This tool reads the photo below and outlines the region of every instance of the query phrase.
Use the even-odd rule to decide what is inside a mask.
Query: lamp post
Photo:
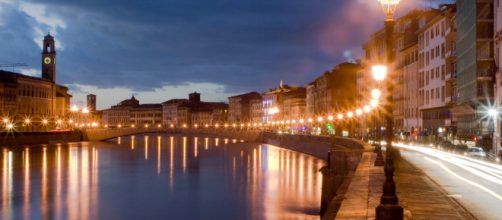
[[[494,125],[492,145],[492,148],[494,152],[494,154],[500,157],[499,153],[500,139],[500,133],[498,124],[499,122],[498,117],[499,119],[499,112],[497,109],[493,108],[492,108],[488,110],[488,115],[493,121]]]
[[[396,187],[393,179],[394,173],[394,165],[393,158],[394,150],[392,145],[393,139],[393,93],[394,87],[392,81],[391,73],[390,70],[387,74],[386,84],[387,94],[386,101],[384,106],[386,126],[385,139],[387,144],[386,147],[386,153],[385,168],[384,168],[386,179],[383,186],[383,192],[379,205],[376,209],[376,219],[389,219],[398,220],[403,219],[403,209],[399,204],[398,198],[396,194]],[[382,7],[386,15],[385,25],[386,45],[387,65],[391,65],[394,61],[393,50],[394,19],[393,18],[396,8],[400,1],[401,0],[378,0]]]

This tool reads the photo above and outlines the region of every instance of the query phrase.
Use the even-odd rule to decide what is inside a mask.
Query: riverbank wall
[[[67,131],[63,132],[15,132],[17,133],[9,132],[0,132],[0,146],[6,147],[7,146],[12,146],[35,145],[42,145],[47,144],[56,143],[77,142],[82,140],[82,132],[78,131]]]

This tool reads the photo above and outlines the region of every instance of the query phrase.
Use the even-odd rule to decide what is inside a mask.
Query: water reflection
[[[110,142],[84,142],[41,147],[37,146],[20,148],[4,148],[2,152],[1,204],[0,219],[160,219],[317,219],[318,207],[320,203],[321,175],[318,170],[323,165],[322,161],[310,156],[268,145],[241,143],[234,139],[223,139],[224,145],[217,147],[220,143],[218,138],[197,137],[183,137],[162,135],[124,137]],[[204,150],[198,150],[203,143]],[[153,151],[149,153],[151,143]],[[136,151],[136,147],[145,149]],[[135,142],[138,138],[143,141]]]

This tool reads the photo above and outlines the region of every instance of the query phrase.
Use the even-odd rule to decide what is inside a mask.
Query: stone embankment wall
[[[20,146],[24,145],[45,144],[56,143],[73,142],[82,141],[82,133],[79,131],[68,131],[66,132],[24,132],[18,133],[6,132],[0,133],[0,146]]]
[[[164,132],[168,132],[168,130],[167,129],[159,128],[123,128],[117,129],[101,128],[103,129],[97,128],[99,129],[90,129],[82,130],[82,141],[102,141],[122,136],[125,136],[132,135],[140,133],[140,134],[153,133]]]

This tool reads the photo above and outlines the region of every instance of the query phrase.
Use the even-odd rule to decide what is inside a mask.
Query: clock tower
[[[56,80],[56,57],[55,44],[54,37],[49,34],[44,37],[43,43],[42,62],[42,78],[47,79],[53,82],[57,81]]]

